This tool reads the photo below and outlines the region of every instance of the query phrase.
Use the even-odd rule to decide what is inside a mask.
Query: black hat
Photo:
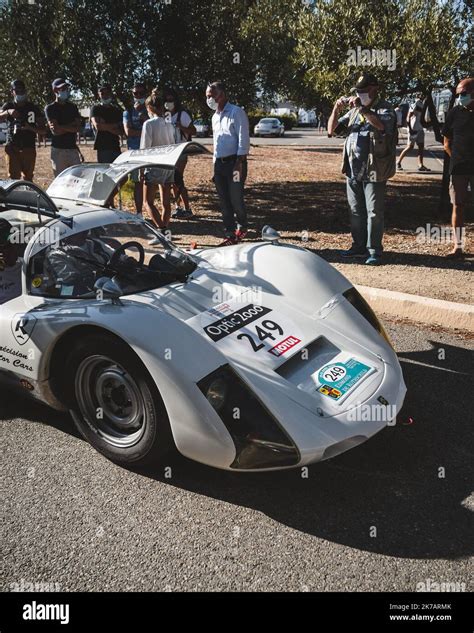
[[[0,247],[10,243],[12,227],[11,223],[4,218],[0,218]]]
[[[16,90],[17,88],[25,90],[26,88],[25,83],[20,79],[16,79],[11,82],[11,88],[12,90]]]
[[[63,86],[68,85],[67,81],[62,78],[56,78],[52,83],[52,87],[53,89],[62,87]]]
[[[364,72],[357,80],[355,87],[351,90],[360,90],[368,88],[370,86],[377,86],[380,84],[374,74]]]

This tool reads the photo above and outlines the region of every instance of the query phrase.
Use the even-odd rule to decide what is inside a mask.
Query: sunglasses
[[[132,92],[133,96],[138,97],[142,97],[146,96],[146,93],[144,92],[136,92],[134,91]]]

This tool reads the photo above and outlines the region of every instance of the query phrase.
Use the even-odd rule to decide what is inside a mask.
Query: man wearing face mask
[[[229,103],[223,83],[216,81],[207,86],[206,94],[208,107],[215,111],[212,120],[214,147],[214,181],[220,202],[224,225],[225,239],[222,245],[232,245],[244,239],[248,232],[247,223],[247,216],[244,201],[244,185],[247,174],[247,157],[250,145],[248,117],[243,109],[236,105]]]
[[[5,103],[0,110],[0,121],[6,121],[8,125],[5,149],[5,155],[7,164],[8,178],[17,179],[33,180],[36,157],[36,135],[45,131],[45,120],[41,109],[28,99],[24,81],[16,79],[11,84],[13,100]]]
[[[453,206],[452,217],[453,239],[454,243],[452,252],[447,256],[451,258],[463,257],[463,239],[464,211],[466,207],[472,199],[474,188],[474,77],[461,80],[456,89],[456,105],[447,114],[445,123],[442,130],[444,138],[444,149],[450,157],[450,172],[451,176],[450,189],[450,198]]]
[[[350,249],[342,253],[343,257],[362,257],[367,265],[380,265],[382,258],[382,244],[384,225],[384,209],[387,180],[396,173],[396,150],[397,138],[396,115],[389,103],[378,97],[379,84],[375,76],[365,72],[358,80],[355,87],[356,97],[341,97],[336,101],[328,123],[328,135],[347,133],[344,149],[342,171],[346,176],[347,197],[351,213],[351,232],[353,241]],[[340,118],[340,111],[349,105],[350,111]]]
[[[97,152],[97,161],[100,163],[112,163],[121,153],[120,145],[123,132],[123,128],[122,123],[123,113],[121,109],[113,103],[113,95],[111,86],[107,83],[98,88],[98,92],[100,103],[93,106],[91,113],[91,119],[93,127],[97,130],[94,148]]]
[[[70,91],[69,86],[63,78],[56,78],[52,84],[52,88],[55,95],[55,101],[45,107],[45,115],[52,133],[51,148],[51,159],[54,175],[57,176],[68,167],[81,163],[81,155],[77,146],[77,134],[80,130],[81,124],[81,119],[77,106],[69,101]]]
[[[148,118],[147,109],[145,103],[147,95],[146,86],[142,83],[135,83],[132,90],[133,102],[133,107],[123,112],[123,125],[125,133],[127,137],[127,148],[130,150],[136,150],[140,148],[140,141],[143,125]],[[131,173],[130,177],[134,185],[134,198],[137,215],[142,215],[143,205],[143,175],[142,170],[137,169]]]

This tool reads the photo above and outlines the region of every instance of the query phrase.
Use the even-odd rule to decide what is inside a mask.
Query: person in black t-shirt
[[[0,121],[6,121],[8,125],[5,152],[8,174],[10,179],[20,179],[23,174],[24,179],[32,181],[36,159],[36,135],[45,130],[44,117],[40,108],[28,100],[25,83],[18,79],[11,83],[13,100],[5,103],[0,109]]]
[[[97,159],[99,163],[112,163],[121,153],[120,147],[121,137],[123,133],[123,126],[122,121],[123,115],[123,111],[113,103],[113,96],[111,86],[107,84],[102,86],[98,90],[100,104],[94,105],[91,111],[91,116],[92,124],[97,131],[94,147],[97,152]]]
[[[48,123],[53,135],[51,145],[51,159],[54,175],[57,176],[66,168],[81,163],[81,155],[77,147],[76,138],[80,128],[81,119],[77,106],[68,101],[70,93],[69,86],[64,79],[59,78],[53,81],[52,86],[56,99],[54,102],[46,106],[45,113]]]
[[[457,100],[457,105],[448,112],[442,131],[444,138],[444,149],[450,157],[450,172],[451,176],[450,189],[450,196],[453,207],[452,218],[453,238],[454,244],[452,252],[447,256],[451,258],[463,257],[464,227],[464,210],[472,198],[474,187],[474,77],[461,80],[456,88]]]

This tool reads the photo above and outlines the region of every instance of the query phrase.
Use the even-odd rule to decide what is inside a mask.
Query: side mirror
[[[96,282],[94,287],[97,293],[97,297],[101,299],[111,299],[114,304],[120,304],[119,300],[123,293],[123,290],[115,279],[111,279],[107,277],[100,277]]]
[[[270,226],[269,225],[265,225],[262,230],[262,234],[261,234],[263,242],[264,241],[269,241],[274,243],[278,243],[279,239],[281,238],[281,236],[278,231],[277,231]]]

